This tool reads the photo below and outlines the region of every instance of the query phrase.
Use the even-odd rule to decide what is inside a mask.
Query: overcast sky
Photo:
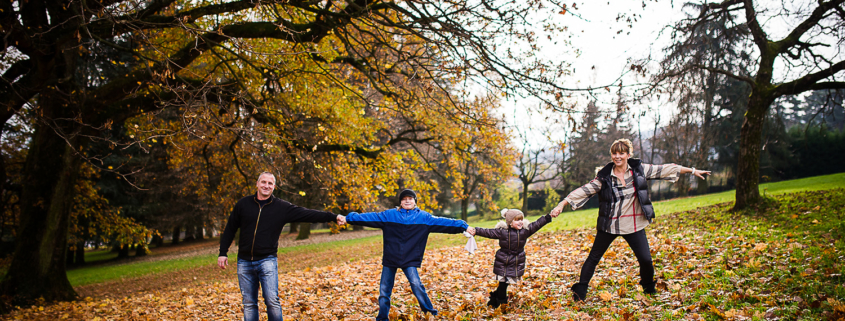
[[[545,58],[555,61],[564,60],[571,64],[573,73],[561,86],[582,88],[600,86],[614,82],[625,69],[629,58],[640,59],[650,56],[659,57],[666,42],[666,35],[661,36],[660,32],[664,26],[684,16],[679,7],[682,2],[675,2],[675,8],[670,1],[646,1],[644,8],[643,2],[629,1],[593,1],[586,3],[577,3],[577,10],[569,6],[569,13],[555,15],[556,22],[569,28],[571,34],[570,43],[566,45],[559,41],[556,46],[549,42],[543,44],[541,55]],[[547,123],[547,118],[563,118],[562,113],[534,113],[529,116],[527,110],[540,104],[537,100],[529,99],[512,98],[502,102],[502,112],[510,125],[523,131],[528,127],[533,127],[534,133],[532,141],[539,145],[548,140],[538,135],[535,131]],[[649,107],[669,116],[675,109],[674,105],[654,102]],[[635,15],[637,20],[631,28],[625,23],[616,21],[618,14],[626,14],[625,18]],[[609,107],[612,103],[613,95],[608,95],[599,101],[599,106]],[[649,116],[643,119],[643,127],[648,128],[653,127],[653,122]],[[586,107],[587,99],[579,99],[578,104],[579,108]],[[631,106],[633,111],[641,111],[648,106]],[[630,77],[625,80],[626,85],[638,81]],[[576,119],[580,119],[581,115],[573,115]]]

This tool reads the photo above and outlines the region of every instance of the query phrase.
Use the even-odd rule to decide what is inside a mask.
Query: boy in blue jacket
[[[428,236],[431,232],[457,234],[466,231],[469,226],[465,221],[439,217],[434,216],[416,207],[416,194],[413,190],[405,189],[399,195],[400,207],[381,212],[361,213],[351,212],[346,217],[346,222],[350,224],[379,228],[383,229],[383,268],[381,276],[379,302],[379,312],[376,320],[388,320],[390,305],[390,299],[393,289],[395,276],[398,268],[402,269],[411,286],[412,291],[418,301],[422,311],[437,315],[437,310],[435,310],[420,280],[417,270],[421,265],[424,254]]]

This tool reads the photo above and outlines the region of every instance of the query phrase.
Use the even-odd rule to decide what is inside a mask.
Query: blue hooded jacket
[[[396,268],[413,267],[420,267],[423,258],[429,233],[445,233],[456,234],[464,232],[469,226],[465,221],[434,216],[417,208],[410,210],[397,208],[379,212],[361,213],[351,212],[346,217],[346,221],[350,224],[383,229],[383,266]]]

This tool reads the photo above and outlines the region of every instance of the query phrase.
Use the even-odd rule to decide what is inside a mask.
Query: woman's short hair
[[[612,143],[610,150],[610,154],[617,153],[622,153],[633,154],[633,146],[630,140],[624,138],[618,139]]]

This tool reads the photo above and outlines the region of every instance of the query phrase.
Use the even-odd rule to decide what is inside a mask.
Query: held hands
[[[568,203],[566,200],[562,200],[550,213],[550,215],[554,218],[555,218],[561,213],[564,208]]]
[[[226,268],[228,264],[228,257],[224,256],[219,256],[218,259],[218,266],[222,269],[226,269]]]
[[[468,227],[466,231],[468,233],[473,236],[475,236],[476,232],[475,228],[473,227]]]
[[[341,215],[338,215],[337,218],[337,224],[341,226],[345,225],[347,224],[345,216]]]

